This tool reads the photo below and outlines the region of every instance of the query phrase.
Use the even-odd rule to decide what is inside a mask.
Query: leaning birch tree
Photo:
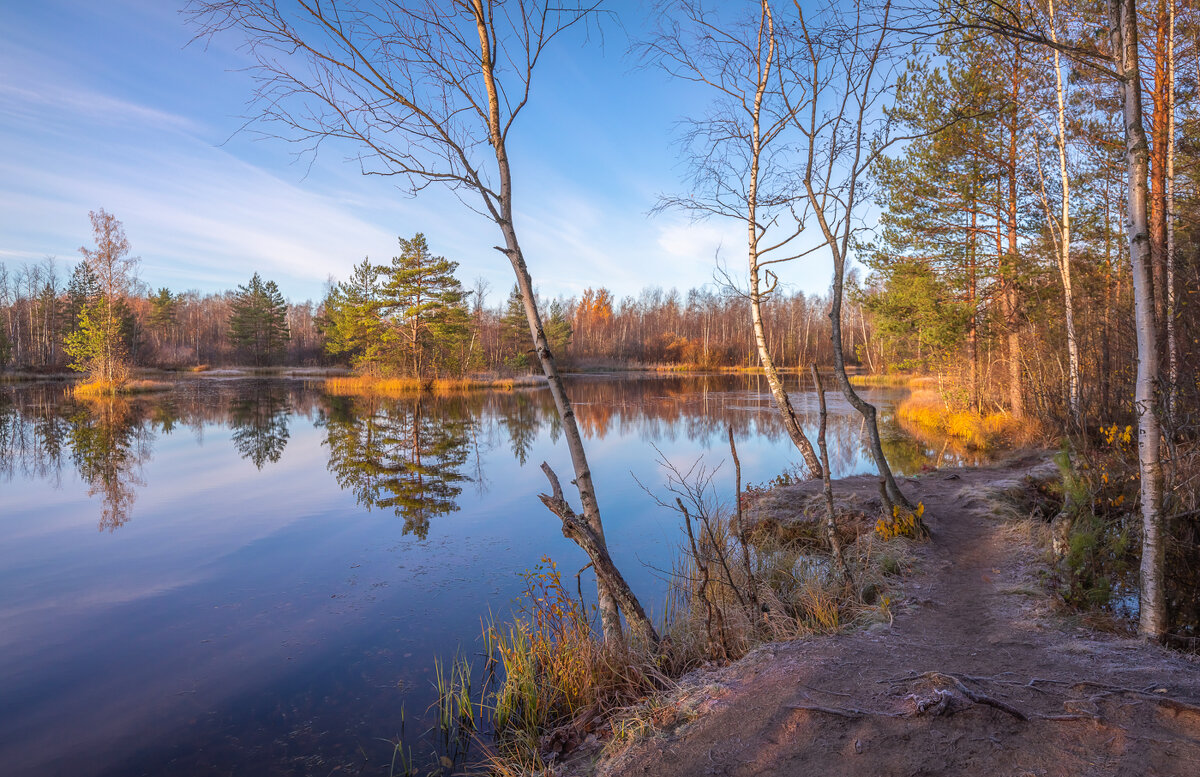
[[[688,195],[663,197],[657,209],[682,209],[696,218],[718,217],[743,224],[747,233],[748,297],[755,348],[774,401],[788,433],[814,478],[823,476],[822,464],[802,429],[769,347],[762,308],[779,284],[774,266],[800,258],[807,252],[797,249],[803,226],[790,217],[795,195],[791,173],[794,160],[786,136],[791,124],[788,105],[780,91],[780,47],[771,5],[764,0],[742,14],[703,0],[680,0],[662,5],[656,35],[642,46],[645,57],[676,79],[702,85],[713,95],[704,116],[685,120],[683,143],[689,167],[691,191]]]
[[[549,44],[564,32],[587,22],[597,8],[534,0],[417,0],[405,3],[371,0],[193,0],[186,11],[203,39],[228,32],[240,36],[256,77],[255,116],[273,135],[299,144],[302,150],[314,151],[326,142],[347,142],[359,149],[358,160],[364,174],[394,176],[413,194],[435,184],[450,188],[466,205],[495,223],[503,240],[496,248],[512,264],[533,343],[561,420],[583,513],[579,516],[569,505],[553,472],[544,465],[554,493],[541,498],[561,520],[563,533],[585,549],[595,565],[602,623],[607,639],[621,634],[620,610],[633,628],[648,643],[658,642],[653,626],[607,553],[597,496],[575,415],[548,342],[515,224],[509,137],[530,98],[534,74]]]
[[[904,139],[894,134],[884,106],[892,88],[888,77],[896,65],[891,59],[890,0],[876,8],[864,0],[829,3],[814,15],[806,13],[796,0],[797,55],[790,59],[792,70],[783,77],[803,86],[780,91],[789,101],[788,115],[800,135],[800,187],[805,199],[799,214],[800,222],[815,221],[821,238],[818,247],[828,252],[833,268],[830,311],[832,346],[836,379],[845,398],[864,418],[869,447],[888,499],[905,507],[912,507],[899,488],[883,451],[875,406],[863,399],[850,383],[845,364],[842,336],[842,314],[847,268],[851,260],[855,235],[862,223],[868,173],[889,146]]]

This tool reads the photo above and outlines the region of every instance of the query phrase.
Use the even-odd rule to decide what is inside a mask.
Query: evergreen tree
[[[230,340],[234,345],[248,354],[256,366],[264,366],[275,362],[283,356],[289,337],[287,318],[287,305],[274,281],[264,282],[256,272],[247,286],[239,286],[231,304],[229,331]]]
[[[501,340],[506,363],[513,369],[527,369],[530,365],[530,331],[522,297],[517,285],[515,283],[506,302],[501,321]]]
[[[166,339],[177,324],[179,297],[172,294],[170,290],[164,287],[150,297],[151,308],[150,323],[152,330],[161,340]]]
[[[400,239],[401,254],[393,259],[391,265],[379,268],[385,280],[380,292],[380,309],[386,318],[385,344],[392,350],[394,361],[402,365],[411,376],[425,378],[442,366],[462,367],[448,364],[470,332],[465,290],[454,274],[458,264],[430,253],[425,237],[419,232],[410,240]]]
[[[348,281],[339,283],[330,290],[324,302],[320,327],[325,339],[325,350],[332,355],[344,355],[349,357],[352,365],[357,369],[371,371],[383,368],[384,345],[380,295],[378,279],[382,270],[365,259],[355,266]]]
[[[514,369],[527,369],[533,366],[535,360],[530,349],[529,327],[524,308],[523,300],[518,288],[514,283],[501,317],[501,339],[507,365]],[[538,308],[547,312],[543,321],[543,330],[550,348],[557,359],[565,358],[573,336],[573,328],[566,307],[561,300],[556,299],[547,304],[539,303]]]
[[[565,306],[560,299],[555,299],[546,307],[547,313],[547,318],[544,325],[544,331],[550,347],[558,359],[565,359],[572,340],[573,330]]]
[[[67,288],[67,309],[66,314],[69,324],[69,330],[76,328],[79,314],[87,303],[100,295],[99,280],[87,262],[80,261],[75,267]]]

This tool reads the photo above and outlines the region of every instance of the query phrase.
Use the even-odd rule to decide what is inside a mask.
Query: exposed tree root
[[[960,677],[939,672],[926,672],[921,674],[890,680],[882,682],[893,683],[906,682],[918,680],[928,680],[948,682],[952,684],[963,697],[976,704],[991,706],[1023,721],[1028,721],[1029,717],[1025,713],[1006,703],[988,695],[968,688]],[[936,702],[936,710],[933,714],[944,714],[948,709],[949,700],[944,698]]]

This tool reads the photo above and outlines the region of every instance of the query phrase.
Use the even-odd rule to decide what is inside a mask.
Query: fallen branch
[[[837,708],[814,705],[793,704],[785,705],[787,709],[817,712],[848,718],[854,718],[868,716],[879,716],[896,718],[905,717],[903,713],[866,710],[851,708]]]

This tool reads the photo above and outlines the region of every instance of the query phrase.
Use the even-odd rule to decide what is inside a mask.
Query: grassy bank
[[[858,387],[890,387],[916,389],[927,389],[937,385],[938,378],[934,376],[911,374],[871,374],[867,375],[852,375],[849,379],[852,385]]]
[[[678,700],[681,679],[693,670],[735,661],[760,644],[891,622],[889,590],[911,561],[910,538],[901,536],[905,522],[888,516],[839,516],[839,528],[853,537],[844,550],[848,575],[836,570],[821,540],[806,539],[784,542],[770,532],[738,532],[740,516],[732,507],[718,505],[705,481],[703,486],[677,488],[688,511],[676,510],[688,530],[675,567],[669,571],[669,594],[657,623],[662,639],[656,647],[640,643],[628,636],[605,642],[594,630],[595,613],[583,606],[575,583],[566,585],[550,559],[525,574],[525,593],[511,623],[486,627],[483,640],[485,665],[481,673],[460,664],[439,683],[435,738],[446,750],[433,755],[443,763],[479,760],[465,755],[471,744],[479,743],[490,774],[543,774],[587,739],[616,749],[652,732],[684,722],[697,712]],[[419,774],[411,752],[402,752],[400,774]],[[789,493],[787,501],[823,499],[817,491],[810,494]],[[469,678],[482,674],[484,682],[473,690]],[[758,492],[748,498],[757,502],[766,492]]]
[[[544,385],[545,379],[539,376],[524,376],[501,378],[475,377],[452,379],[384,378],[364,376],[344,376],[327,378],[324,385],[326,391],[332,394],[342,396],[375,395],[406,395],[425,392],[442,394],[484,389],[507,390]]]

